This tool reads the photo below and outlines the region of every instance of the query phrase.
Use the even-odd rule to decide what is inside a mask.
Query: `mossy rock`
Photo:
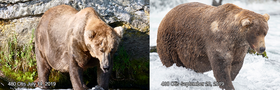
[[[117,22],[109,24],[109,25],[113,27],[120,26],[121,26],[126,29],[125,30],[123,37],[119,45],[124,47],[124,48],[128,53],[131,57],[133,59],[137,59],[142,58],[149,59],[149,29],[148,27],[143,29],[141,29],[134,27],[131,25],[124,22]]]
[[[149,83],[149,59],[142,58],[136,59],[132,59],[130,55],[128,53],[124,48],[124,46],[120,46],[119,51],[118,49],[117,54],[118,55],[114,56],[114,66],[111,79],[112,79],[110,83],[112,86],[116,86],[120,88],[125,88],[132,87],[142,89],[148,89]]]
[[[144,28],[140,29],[131,25],[127,23],[121,22],[109,24],[113,27],[117,26],[121,26],[125,28],[125,30],[124,35],[117,51],[114,56],[114,68],[112,74],[110,85],[114,88],[120,87],[118,88],[124,88],[133,87],[141,89],[148,89],[149,87],[149,27]],[[116,87],[113,86],[118,86]]]
[[[156,46],[151,46],[150,48],[150,52],[157,52],[157,50]]]

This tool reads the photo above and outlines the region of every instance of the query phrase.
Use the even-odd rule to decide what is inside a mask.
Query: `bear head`
[[[262,15],[254,13],[255,12],[248,11],[244,11],[241,16],[243,16],[240,21],[240,25],[241,24],[243,29],[245,29],[246,33],[246,41],[249,43],[250,47],[258,53],[263,53],[265,50],[265,39],[264,39],[268,31],[268,26],[267,21],[269,20],[270,16],[267,14]]]
[[[123,29],[124,28],[120,27],[113,28],[109,26],[101,20],[97,22],[95,21],[94,21],[88,25],[86,25],[84,33],[84,38],[85,44],[91,55],[91,56],[96,58],[99,59],[100,68],[104,71],[102,72],[108,72],[112,64],[109,64],[113,62],[112,61],[111,59],[113,54],[114,54],[117,49],[123,35]]]

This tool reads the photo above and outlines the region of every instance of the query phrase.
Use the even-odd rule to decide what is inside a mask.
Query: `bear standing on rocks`
[[[239,72],[241,68],[246,54],[249,47],[250,47],[259,53],[263,53],[265,50],[265,43],[264,38],[268,31],[268,26],[267,21],[270,19],[268,14],[261,15],[248,10],[243,9],[235,5],[231,4],[226,4],[216,7],[195,2],[193,3],[188,3],[179,5],[172,9],[163,19],[160,24],[158,29],[157,44],[157,48],[159,56],[163,64],[168,67],[172,66],[175,62],[177,66],[183,66],[192,69],[197,72],[206,72],[212,69],[217,82],[222,82],[225,84],[219,87],[228,90],[234,89],[232,82],[235,78]]]
[[[47,88],[44,83],[48,81],[49,73],[52,68],[59,71],[64,72],[69,72],[70,78],[74,90],[83,90],[87,88],[83,81],[82,75],[84,70],[86,70],[88,67],[97,66],[97,79],[98,85],[107,90],[109,87],[109,78],[113,63],[111,59],[117,49],[123,34],[123,29],[120,27],[112,28],[103,21],[101,19],[97,12],[93,8],[89,7],[84,9],[79,12],[70,6],[66,5],[62,5],[51,8],[45,12],[41,19],[35,32],[35,50],[37,62],[37,66],[39,81],[43,83],[42,88]]]

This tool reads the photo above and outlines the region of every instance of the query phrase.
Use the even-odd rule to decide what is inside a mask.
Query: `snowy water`
[[[233,82],[233,84],[236,90],[275,90],[280,89],[280,32],[280,2],[273,2],[269,0],[262,0],[264,1],[258,0],[251,2],[249,2],[254,0],[252,0],[223,0],[222,4],[227,3],[232,3],[242,8],[250,10],[260,14],[268,13],[270,15],[270,19],[268,22],[269,28],[267,36],[265,37],[266,45],[266,51],[269,58],[267,59],[260,56],[248,54],[246,56],[242,67],[239,73]],[[209,71],[204,73],[197,73],[190,69],[187,69],[183,67],[177,67],[176,65],[166,68],[161,62],[159,58],[157,53],[150,53],[150,90],[183,90],[187,89],[192,90],[221,90],[218,86],[183,86],[180,85],[176,86],[164,86],[160,85],[167,81],[171,82],[173,81],[180,82],[204,82],[208,81],[212,83],[216,81],[213,75],[213,71]],[[150,46],[156,46],[157,29],[162,19],[168,11],[169,11],[174,7],[182,3],[190,2],[195,1],[210,5],[212,4],[212,0],[168,0],[163,3],[155,3],[159,0],[150,0],[151,4],[150,25],[151,30],[150,33]]]

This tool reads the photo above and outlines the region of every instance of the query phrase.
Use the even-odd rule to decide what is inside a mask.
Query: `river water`
[[[249,54],[246,55],[243,66],[240,71],[236,78],[233,82],[233,84],[236,90],[275,90],[280,88],[280,1],[274,2],[271,0],[223,0],[222,4],[227,3],[232,3],[242,8],[250,10],[260,14],[268,13],[270,15],[270,19],[268,22],[269,28],[267,36],[265,37],[266,45],[266,50],[268,58],[264,58],[260,56]],[[157,53],[150,53],[150,90],[183,90],[188,89],[193,90],[191,89],[200,90],[219,90],[218,86],[192,86],[176,85],[176,83],[172,83],[176,86],[161,86],[167,82],[200,82],[204,82],[208,81],[212,83],[216,81],[213,75],[213,71],[209,71],[204,73],[197,73],[192,70],[182,67],[178,67],[174,65],[168,68],[162,65]],[[210,5],[212,4],[212,0],[154,0],[150,0],[151,5],[150,24],[150,46],[156,46],[157,29],[162,19],[168,11],[170,11],[174,7],[182,3],[190,2],[194,1],[199,2]]]

